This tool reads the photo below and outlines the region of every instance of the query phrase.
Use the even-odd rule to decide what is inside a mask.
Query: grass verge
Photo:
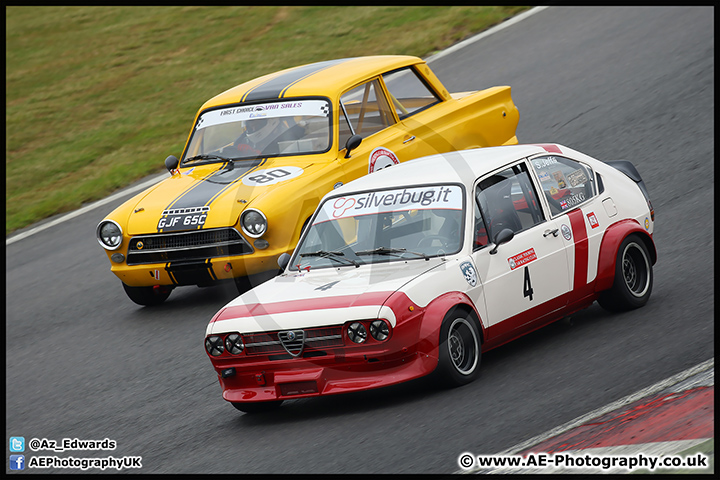
[[[252,78],[284,68],[328,59],[380,54],[404,54],[424,57],[504,20],[528,7],[381,7],[280,7],[105,7],[85,6],[63,7],[6,7],[6,235],[47,217],[79,208],[82,204],[103,198],[136,180],[163,169],[163,159],[169,154],[180,155],[196,110],[210,97]]]

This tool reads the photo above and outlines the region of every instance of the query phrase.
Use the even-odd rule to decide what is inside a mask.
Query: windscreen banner
[[[325,201],[314,223],[318,223],[350,217],[383,213],[414,210],[437,209],[462,210],[463,202],[463,192],[461,187],[456,185],[429,185],[420,187],[374,191],[332,198]]]

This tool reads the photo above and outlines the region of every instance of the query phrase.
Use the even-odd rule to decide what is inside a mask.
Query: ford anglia
[[[186,285],[208,286],[233,279],[243,292],[257,280],[277,273],[276,257],[292,250],[323,195],[348,182],[412,158],[460,149],[517,144],[516,131],[519,115],[506,85],[473,92],[450,94],[422,59],[408,56],[374,56],[326,61],[279,71],[236,86],[207,101],[198,111],[180,159],[170,155],[165,163],[171,176],[126,202],[99,223],[95,233],[128,297],[142,306],[165,302],[174,287]]]
[[[645,184],[633,164],[627,161],[602,162],[559,144],[490,147],[435,155],[391,167],[338,188],[324,197],[292,255],[282,254],[278,261],[284,272],[231,301],[214,316],[207,327],[204,346],[219,379],[224,399],[246,413],[276,407],[285,400],[378,388],[429,375],[442,385],[463,385],[478,377],[482,353],[584,308],[596,301],[610,312],[641,308],[650,298],[657,255],[653,240],[654,212]]]

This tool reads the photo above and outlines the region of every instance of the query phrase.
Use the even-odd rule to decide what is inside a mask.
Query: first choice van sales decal
[[[196,125],[197,130],[216,125],[240,121],[245,121],[258,118],[276,118],[296,116],[314,116],[327,117],[329,113],[329,109],[328,102],[324,100],[301,100],[303,101],[277,102],[247,106],[235,107],[213,110],[203,113]]]
[[[322,206],[315,223],[319,223],[331,220],[362,215],[412,210],[431,209],[446,209],[461,210],[463,203],[463,195],[461,187],[454,185],[440,185],[369,192],[328,199]]]

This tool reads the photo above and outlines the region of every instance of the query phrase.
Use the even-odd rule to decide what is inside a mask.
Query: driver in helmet
[[[261,118],[250,120],[245,122],[245,132],[236,140],[235,144],[240,152],[253,154],[259,154],[269,149],[271,141],[278,137],[281,133],[281,122],[279,118]]]
[[[279,142],[286,140],[296,139],[301,137],[304,131],[299,125],[295,124],[291,129],[286,124],[287,119],[283,120],[279,118],[260,118],[245,121],[246,131],[236,140],[235,144],[238,150],[244,153],[270,155],[280,153],[279,148]]]

